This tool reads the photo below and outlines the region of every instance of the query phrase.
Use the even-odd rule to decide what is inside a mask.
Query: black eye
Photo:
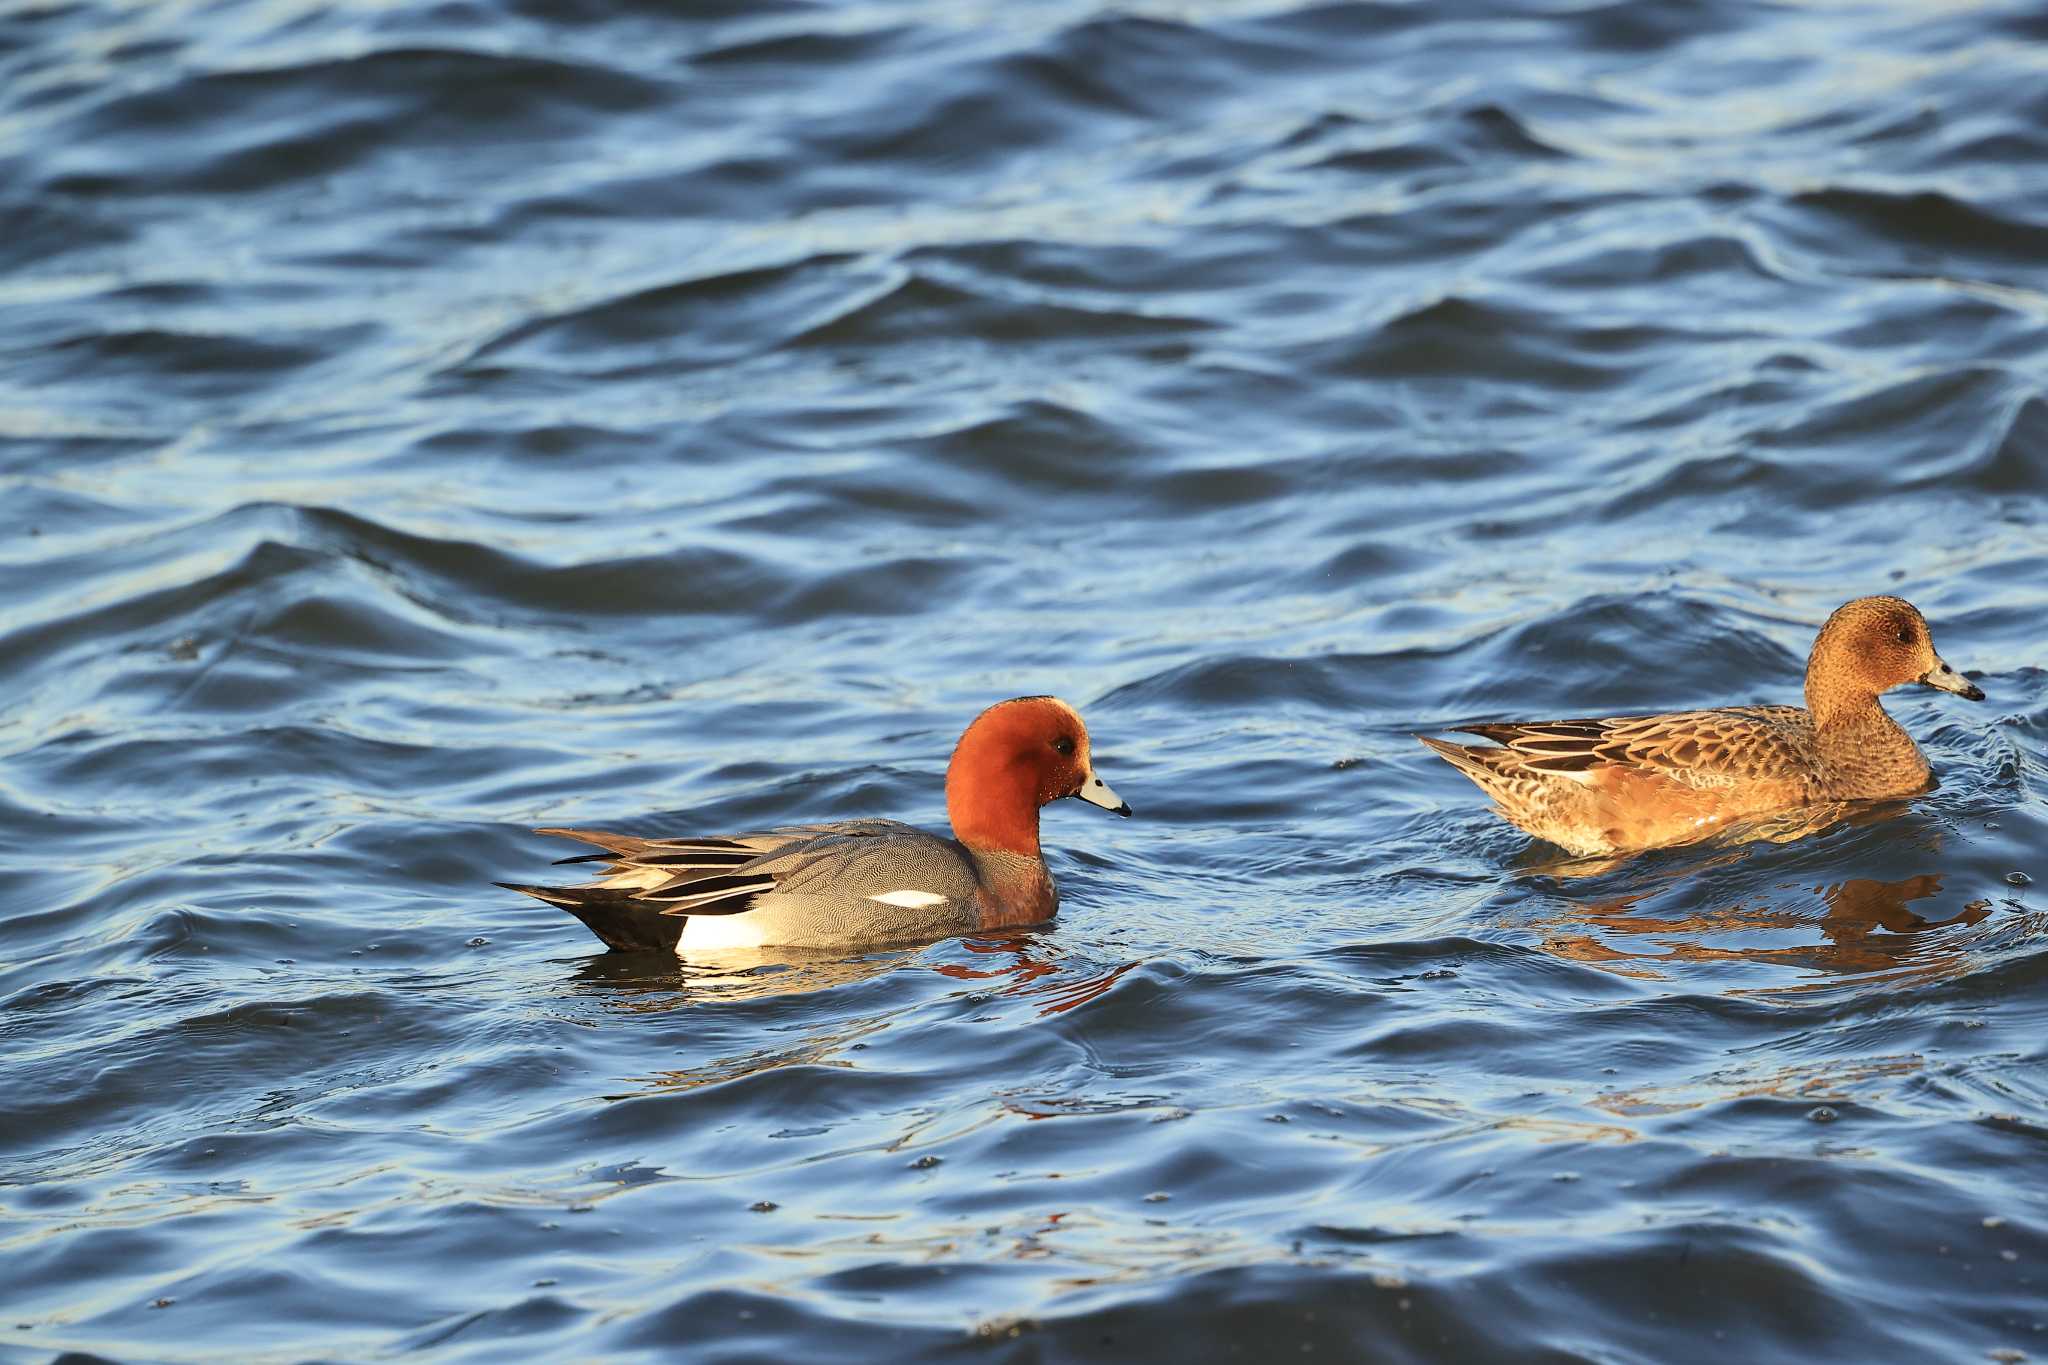
[[[1075,743],[1070,737],[1062,736],[1053,741],[1053,748],[1063,756],[1071,756],[1075,750]]]
[[[1912,642],[1913,634],[1910,626],[1903,626],[1898,629],[1896,636],[1897,641],[1902,644],[1908,644]]]

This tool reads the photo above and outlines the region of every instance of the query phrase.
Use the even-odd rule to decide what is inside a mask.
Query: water
[[[2048,863],[2048,679],[2037,653],[2048,590],[2048,29],[2035,6],[1813,5],[755,4],[476,0],[436,5],[0,3],[0,674],[1,1355],[187,1359],[571,1357],[1113,1359],[1969,1360],[2048,1355]],[[989,700],[1042,690],[1076,702],[1131,822],[1065,802],[1045,818],[1063,918],[1025,936],[708,974],[599,948],[568,916],[490,886],[543,873],[551,822],[695,833],[879,813],[938,825],[949,745]],[[1409,735],[1455,721],[1794,700],[1811,631],[1844,598],[1906,594],[1990,700],[1898,694],[1941,786],[1793,845],[1668,852],[1567,876]]]

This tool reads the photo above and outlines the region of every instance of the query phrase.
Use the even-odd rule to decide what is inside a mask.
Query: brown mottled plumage
[[[1882,709],[1877,696],[1892,687],[1914,681],[1980,701],[1984,694],[1939,658],[1919,610],[1897,596],[1859,598],[1840,607],[1822,627],[1808,660],[1804,707],[1750,706],[1633,717],[1459,726],[1495,744],[1462,745],[1418,735],[1418,739],[1479,785],[1508,821],[1575,854],[1593,855],[1690,842],[1736,823],[1822,803],[1904,796],[1926,789],[1931,771],[1911,738]]]

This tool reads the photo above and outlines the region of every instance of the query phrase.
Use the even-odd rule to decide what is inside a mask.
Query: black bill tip
[[[1937,657],[1933,668],[1919,677],[1917,681],[1926,686],[1951,693],[1972,701],[1981,701],[1985,699],[1984,691],[1944,661]]]

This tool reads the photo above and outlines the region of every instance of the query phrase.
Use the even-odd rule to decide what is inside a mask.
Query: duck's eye
[[[1062,736],[1053,741],[1053,748],[1063,756],[1071,756],[1075,750],[1075,743],[1070,737]]]
[[[1910,626],[1901,626],[1896,633],[1896,639],[1899,644],[1910,644],[1912,640],[1912,631]]]

